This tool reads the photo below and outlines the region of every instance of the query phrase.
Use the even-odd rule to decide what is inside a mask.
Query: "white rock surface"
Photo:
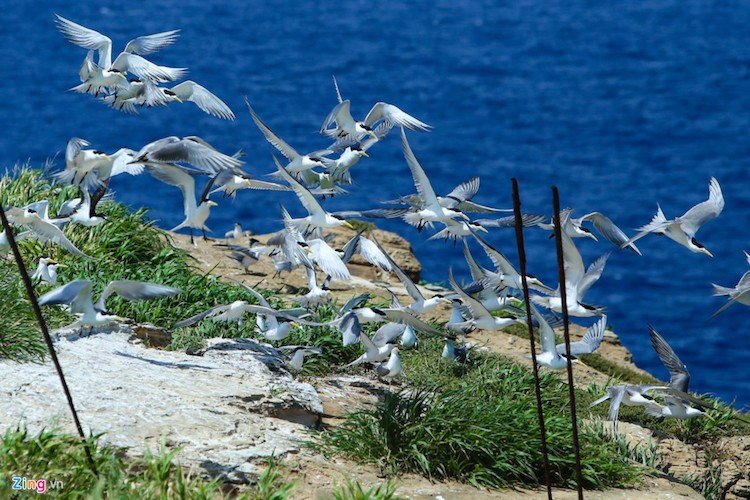
[[[223,475],[231,480],[243,481],[246,474],[257,472],[251,461],[255,458],[298,452],[301,440],[307,439],[305,428],[316,425],[323,410],[321,400],[311,385],[296,381],[285,369],[277,350],[249,339],[211,339],[199,356],[147,348],[138,342],[131,342],[127,326],[124,330],[76,338],[62,338],[54,343],[85,433],[103,433],[102,442],[128,448],[130,454],[141,455],[146,446],[157,453],[163,435],[169,448],[183,447],[177,458],[184,465],[195,464]],[[33,433],[53,427],[75,435],[75,427],[53,364],[18,363],[0,360],[0,389],[4,402],[0,411],[0,428],[24,425]]]

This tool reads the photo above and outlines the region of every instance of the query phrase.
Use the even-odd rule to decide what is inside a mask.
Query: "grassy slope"
[[[342,426],[321,434],[321,449],[379,463],[384,471],[414,470],[431,477],[451,477],[481,485],[500,486],[517,483],[537,483],[540,478],[539,442],[529,370],[491,354],[475,354],[467,366],[437,360],[443,346],[436,340],[425,339],[417,352],[404,352],[406,391],[387,395],[381,407],[352,415]],[[111,221],[93,228],[70,227],[65,230],[71,240],[84,252],[94,257],[93,262],[78,258],[57,247],[45,248],[36,241],[25,240],[20,243],[26,266],[34,269],[39,256],[52,256],[69,267],[61,271],[61,284],[76,278],[93,280],[96,295],[112,279],[132,279],[155,282],[183,289],[183,293],[168,299],[131,303],[115,298],[108,300],[108,308],[116,314],[165,327],[215,305],[242,299],[254,302],[240,287],[220,282],[216,277],[197,272],[188,253],[168,245],[168,235],[151,225],[142,209],[131,213],[122,205],[110,203],[102,206]],[[6,298],[0,306],[0,314],[12,320],[0,333],[0,356],[21,360],[44,357],[44,350],[13,262],[0,263],[0,291]],[[626,453],[594,431],[584,430],[585,476],[588,486],[630,485],[642,472],[622,460]],[[546,422],[552,437],[553,465],[557,484],[570,486],[572,456],[566,407],[567,392],[555,376],[543,376]],[[63,201],[77,196],[75,189],[49,184],[38,171],[20,170],[0,180],[0,201],[5,206],[20,206],[42,199],[50,199],[51,213],[55,213]],[[310,376],[337,370],[360,354],[356,347],[340,348],[340,334],[334,330],[301,328],[284,343],[314,344],[324,348],[324,356],[314,357],[304,370]],[[697,419],[678,425],[673,422],[647,422],[671,434],[698,440],[726,433],[747,433],[747,426],[729,425],[730,409],[718,411],[719,424],[709,424],[707,419]],[[198,347],[205,337],[247,335],[249,330],[204,321],[193,327],[175,330],[172,348]],[[44,310],[52,329],[71,322],[73,318],[54,307]],[[579,415],[589,415],[588,403],[596,396],[593,391],[578,391]],[[8,448],[15,466],[32,457],[20,454],[18,446]],[[644,420],[638,409],[623,409],[623,419],[636,418]],[[319,310],[320,319],[330,319],[334,313],[330,307]],[[622,381],[635,382],[628,373],[615,373]],[[69,463],[52,461],[50,467],[68,468]],[[606,415],[605,405],[593,409],[594,415]],[[43,293],[52,287],[40,284],[37,293]],[[16,471],[6,464],[0,470],[10,473]],[[112,466],[125,474],[123,464]]]

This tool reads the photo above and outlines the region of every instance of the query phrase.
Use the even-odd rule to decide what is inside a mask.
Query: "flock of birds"
[[[187,229],[201,231],[205,240],[214,193],[233,198],[243,189],[292,191],[308,214],[294,219],[281,205],[283,227],[264,244],[250,238],[249,244],[221,243],[247,272],[260,258],[272,258],[278,273],[305,269],[309,291],[296,299],[303,307],[276,311],[257,291],[243,284],[255,304],[243,300],[216,306],[174,325],[184,328],[204,320],[243,323],[247,312],[256,315],[256,332],[271,341],[283,341],[297,324],[338,327],[345,346],[360,343],[365,352],[351,364],[373,364],[378,376],[389,381],[403,373],[399,350],[415,347],[419,333],[444,337],[443,357],[461,363],[469,355],[465,337],[475,330],[496,331],[526,319],[517,296],[522,289],[522,277],[507,258],[480,235],[494,229],[516,227],[511,211],[482,205],[473,201],[481,185],[478,176],[462,183],[445,196],[438,196],[408,142],[405,130],[428,132],[431,127],[392,104],[377,102],[362,121],[352,118],[349,99],[343,99],[334,78],[338,102],[323,122],[319,132],[333,142],[326,148],[302,155],[279,137],[246,102],[251,118],[265,139],[286,159],[282,161],[274,154],[276,183],[253,178],[243,170],[242,151],[230,155],[220,152],[198,136],[161,138],[136,150],[123,148],[110,155],[91,148],[85,139],[71,138],[66,149],[64,170],[54,175],[58,182],[78,186],[81,196],[65,203],[57,214],[51,216],[47,199],[6,209],[10,223],[23,230],[15,238],[32,238],[61,246],[79,258],[90,258],[73,245],[63,231],[67,224],[94,226],[108,221],[98,207],[112,196],[109,190],[112,178],[122,174],[137,175],[147,172],[156,180],[178,188],[182,192],[184,220],[172,230]],[[570,208],[560,213],[565,281],[554,290],[530,275],[525,278],[532,292],[530,309],[540,335],[541,353],[535,357],[539,365],[563,370],[571,357],[594,352],[601,343],[606,326],[604,307],[584,302],[585,293],[598,281],[612,252],[625,249],[641,254],[634,242],[650,234],[662,234],[691,251],[712,255],[695,237],[701,226],[722,213],[724,202],[718,180],[710,178],[708,199],[671,220],[660,211],[631,238],[604,215],[596,211],[575,219]],[[57,16],[57,26],[67,39],[88,51],[80,71],[81,84],[71,90],[84,92],[121,111],[135,112],[137,108],[192,101],[208,114],[234,120],[234,113],[215,95],[191,80],[169,88],[160,85],[183,77],[187,69],[157,66],[143,57],[176,41],[178,30],[134,38],[112,62],[112,40],[98,32]],[[450,293],[426,297],[372,235],[360,230],[341,250],[330,247],[327,229],[350,226],[351,218],[400,218],[418,230],[437,229],[430,239],[460,240],[473,282],[461,287],[449,270]],[[389,207],[328,212],[319,198],[345,195],[353,180],[352,168],[379,142],[386,138],[394,127],[398,128],[405,160],[413,178],[415,194],[392,200]],[[615,385],[594,405],[611,398],[610,419],[616,419],[620,405],[641,405],[651,415],[687,418],[705,414],[706,404],[688,394],[688,370],[660,335],[651,328],[652,345],[672,375],[669,385]],[[363,307],[366,296],[354,297],[339,310],[336,318],[323,324],[306,320],[308,309],[328,301],[330,280],[350,280],[346,264],[356,253],[387,273],[396,273],[412,301],[404,306],[393,293],[390,308]],[[172,296],[181,290],[153,283],[113,280],[94,303],[92,281],[76,279],[41,296],[40,305],[65,305],[78,319],[71,327],[95,327],[122,320],[106,311],[106,299],[115,293],[130,301]],[[553,326],[560,323],[554,314],[562,312],[560,286],[565,288],[568,315],[580,317],[602,316],[567,353],[564,344],[556,344]],[[614,245],[586,268],[574,240],[583,237],[598,240],[587,224]],[[734,288],[715,285],[715,293],[731,299],[716,314],[735,302],[750,305],[750,270]],[[435,328],[420,318],[444,302],[454,308],[445,330]],[[56,286],[60,264],[43,257],[33,278]],[[305,355],[321,351],[313,346],[288,346],[290,368],[300,370]],[[546,216],[523,213],[522,225],[553,229]],[[470,249],[471,241],[481,246],[494,268],[479,266]],[[372,338],[361,330],[362,323],[383,322]],[[241,242],[247,236],[239,224],[228,235]],[[0,234],[0,253],[8,254],[7,234]],[[207,181],[197,197],[196,178]],[[318,282],[318,269],[327,277]],[[479,212],[484,218],[469,217]],[[541,314],[542,307],[553,315]]]

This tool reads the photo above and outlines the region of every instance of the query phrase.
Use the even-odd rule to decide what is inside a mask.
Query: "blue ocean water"
[[[750,117],[750,55],[748,32],[750,5],[740,2],[658,0],[619,2],[525,0],[514,2],[481,1],[323,2],[154,0],[141,7],[130,3],[7,0],[0,12],[0,54],[5,67],[0,85],[4,126],[0,139],[0,153],[4,166],[27,162],[36,167],[51,159],[61,169],[66,141],[73,136],[87,138],[95,148],[111,152],[123,146],[135,148],[167,135],[198,135],[228,154],[244,147],[249,172],[259,177],[274,170],[269,148],[244,108],[245,95],[262,118],[292,146],[305,153],[328,145],[317,129],[337,100],[330,76],[335,74],[355,117],[363,117],[376,101],[391,102],[435,127],[430,134],[409,134],[411,146],[440,194],[475,175],[482,176],[477,202],[510,208],[512,176],[519,180],[524,210],[551,214],[551,185],[559,186],[563,206],[575,207],[578,216],[597,209],[628,231],[649,222],[659,202],[669,218],[706,199],[708,179],[716,176],[727,200],[724,213],[697,234],[715,258],[693,254],[665,238],[647,237],[639,242],[643,257],[627,252],[613,253],[601,280],[591,289],[585,300],[605,306],[612,324],[638,364],[663,379],[669,376],[650,347],[647,324],[659,330],[691,370],[693,391],[712,393],[742,406],[750,404],[750,352],[744,328],[750,309],[736,304],[714,320],[707,319],[724,301],[711,296],[711,282],[733,286],[747,269],[742,250],[750,250],[746,226],[750,217],[747,193]],[[178,43],[151,57],[158,64],[190,67],[189,77],[209,88],[232,107],[239,118],[231,123],[208,116],[190,104],[145,110],[138,116],[122,115],[85,96],[65,91],[78,83],[78,69],[86,51],[67,42],[53,25],[54,12],[109,35],[118,49],[135,36],[178,28],[182,30]],[[375,146],[352,172],[356,182],[351,195],[325,202],[330,209],[365,208],[414,190],[396,135]],[[298,215],[303,210],[291,194],[248,192],[213,209],[209,224],[218,236],[238,221],[259,233],[279,228],[279,202]],[[182,221],[180,191],[148,178],[120,176],[112,184],[119,199],[135,207],[148,206],[162,227],[169,228]],[[445,282],[449,265],[460,279],[468,275],[459,247],[434,241],[398,221],[383,225],[407,237],[424,266],[424,279]],[[551,284],[556,282],[554,245],[541,230],[527,232],[530,271]],[[516,261],[515,241],[511,232],[497,231],[487,238]],[[607,242],[577,241],[587,264],[608,249]]]

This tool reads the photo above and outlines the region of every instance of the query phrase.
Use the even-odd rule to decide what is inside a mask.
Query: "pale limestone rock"
[[[131,343],[129,327],[123,325],[124,329],[82,337],[60,338],[55,346],[83,426],[86,433],[104,433],[102,441],[117,446],[129,448],[128,454],[141,455],[146,445],[157,452],[163,435],[169,447],[183,447],[176,459],[187,465],[197,465],[239,481],[255,471],[252,459],[299,452],[302,440],[308,439],[306,429],[317,424],[324,407],[312,386],[295,380],[285,369],[278,352],[274,348],[246,339],[211,339],[198,356],[146,348],[139,343]],[[53,365],[48,361],[42,364],[0,361],[0,393],[4,394],[6,403],[0,410],[0,425],[4,428],[25,424],[33,434],[44,428],[56,427],[67,433],[76,433]]]

